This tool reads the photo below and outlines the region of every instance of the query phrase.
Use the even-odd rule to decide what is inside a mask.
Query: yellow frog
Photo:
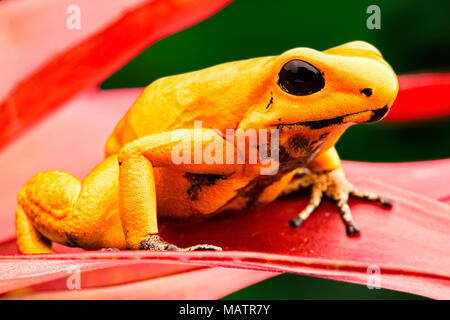
[[[18,249],[23,253],[52,253],[51,241],[92,250],[106,248],[155,250],[220,250],[221,248],[205,243],[186,248],[180,248],[163,240],[158,234],[157,218],[189,219],[207,217],[223,212],[239,210],[262,205],[304,187],[311,187],[312,193],[309,204],[289,223],[294,227],[299,227],[319,205],[324,195],[336,203],[349,236],[359,233],[353,222],[347,201],[350,195],[391,206],[391,201],[375,194],[360,191],[347,181],[334,145],[347,127],[355,123],[378,121],[386,115],[398,92],[398,80],[394,72],[376,48],[366,42],[355,41],[320,52],[307,48],[296,48],[279,55],[225,63],[198,71],[159,79],[148,86],[120,121],[106,143],[105,160],[95,167],[84,180],[60,171],[42,172],[31,178],[19,193],[16,217],[16,230]],[[212,145],[234,149],[238,155],[237,139],[227,139],[226,131],[240,129],[246,132],[265,129],[275,133],[278,149],[270,151],[272,159],[276,159],[277,169],[271,174],[261,174],[266,162],[237,161],[237,156],[225,160],[226,152],[214,151],[215,162],[197,158]],[[181,143],[185,148],[179,154],[187,157],[187,161],[179,161],[178,153]],[[201,127],[195,126],[201,120]]]

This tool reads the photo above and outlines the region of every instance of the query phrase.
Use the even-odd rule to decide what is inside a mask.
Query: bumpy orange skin
[[[17,224],[17,240],[20,251],[24,253],[51,253],[50,240],[87,249],[114,248],[139,249],[141,242],[157,232],[157,216],[180,219],[209,216],[226,210],[237,210],[274,201],[293,179],[296,168],[307,167],[315,171],[327,171],[340,168],[340,160],[333,146],[348,126],[354,123],[368,121],[375,110],[391,106],[397,94],[398,86],[397,76],[374,47],[364,42],[356,41],[321,52],[306,48],[295,48],[280,55],[226,63],[198,71],[159,79],[148,86],[118,124],[106,143],[106,159],[100,164],[82,181],[66,173],[55,171],[39,173],[24,186],[18,197]],[[223,145],[230,143],[223,139],[226,129],[280,129],[280,170],[275,176],[260,176],[260,165],[236,164],[185,164],[175,165],[171,159],[171,151],[181,140],[173,140],[174,134],[180,137],[198,137],[198,132],[193,129],[194,120],[202,120],[202,142],[204,147],[216,139],[222,140]],[[303,96],[290,95],[277,86],[278,74],[283,65],[293,59],[305,60],[323,72],[325,87],[314,94]],[[315,129],[306,126],[290,124],[336,118],[343,117],[341,123]],[[373,88],[373,93],[369,98],[361,93],[362,88]]]

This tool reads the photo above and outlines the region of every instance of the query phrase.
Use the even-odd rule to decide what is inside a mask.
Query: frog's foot
[[[182,251],[222,251],[222,248],[217,246],[206,244],[198,244],[200,245],[196,245],[184,248],[180,248],[177,250]]]
[[[112,251],[120,251],[120,249],[118,248],[103,248],[99,250],[103,252]]]
[[[320,204],[324,194],[336,204],[346,227],[346,232],[348,236],[358,235],[359,231],[353,221],[350,209],[347,203],[349,196],[354,196],[362,199],[379,203],[385,207],[392,207],[392,200],[380,196],[374,193],[362,192],[353,186],[345,177],[343,170],[340,168],[331,171],[323,172],[314,172],[304,169],[299,169],[299,178],[295,180],[285,189],[284,194],[288,194],[302,187],[306,187],[311,186],[311,196],[310,201],[306,207],[302,210],[298,216],[289,221],[292,227],[300,227],[305,220],[315,211]]]
[[[181,248],[164,240],[160,236],[155,234],[144,240],[140,244],[140,250],[164,251],[200,251],[204,250],[213,251],[221,251],[223,248],[206,244],[202,244],[191,246],[192,247]]]

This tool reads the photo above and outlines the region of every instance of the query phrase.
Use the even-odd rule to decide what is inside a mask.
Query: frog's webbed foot
[[[198,244],[200,245],[196,245],[184,248],[180,248],[179,251],[222,251],[222,248],[217,246],[206,244]]]
[[[299,178],[295,180],[284,190],[284,194],[292,193],[302,187],[307,187],[311,186],[311,196],[310,201],[306,207],[294,218],[290,222],[291,227],[300,227],[305,220],[315,211],[320,204],[324,195],[326,196],[336,204],[346,227],[346,233],[350,236],[357,235],[359,232],[353,221],[350,209],[347,202],[350,195],[365,200],[377,202],[386,207],[392,207],[392,200],[380,196],[374,193],[360,191],[356,188],[346,179],[342,168],[326,172],[314,172],[303,168],[298,171]]]
[[[120,251],[120,249],[118,248],[103,248],[99,250],[103,252],[116,251]]]
[[[155,234],[146,239],[141,242],[140,246],[140,250],[164,251],[200,251],[204,250],[213,251],[221,251],[223,248],[206,244],[202,244],[191,246],[192,247],[181,248],[164,240],[160,236]]]

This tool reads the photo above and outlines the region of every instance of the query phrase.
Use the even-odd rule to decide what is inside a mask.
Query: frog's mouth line
[[[292,123],[284,124],[278,124],[275,126],[279,129],[284,127],[295,126],[305,126],[311,129],[319,129],[327,127],[344,123],[345,118],[366,112],[371,111],[372,113],[369,119],[364,122],[368,123],[377,121],[384,117],[389,110],[388,106],[386,104],[384,107],[379,109],[373,110],[367,110],[349,114],[329,119],[310,121]]]

